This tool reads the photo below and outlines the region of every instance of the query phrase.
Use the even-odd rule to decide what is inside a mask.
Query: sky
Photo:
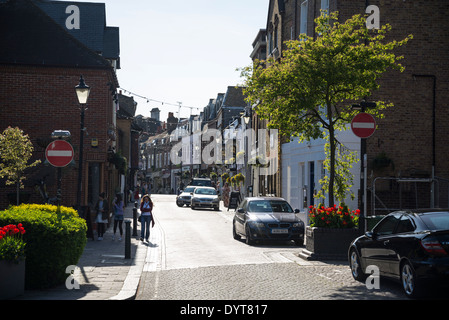
[[[106,25],[120,28],[120,47],[121,69],[117,71],[119,84],[126,96],[129,92],[164,103],[149,101],[133,96],[138,105],[136,114],[150,117],[150,109],[157,108],[161,109],[160,121],[166,121],[169,112],[173,112],[176,118],[179,110],[178,102],[182,102],[181,117],[187,117],[191,114],[199,114],[208,103],[220,93],[225,93],[228,86],[234,86],[244,83],[237,68],[242,68],[251,64],[252,44],[259,30],[265,28],[268,14],[269,0],[173,0],[169,1],[141,0],[93,0],[81,2],[100,2],[106,4]]]

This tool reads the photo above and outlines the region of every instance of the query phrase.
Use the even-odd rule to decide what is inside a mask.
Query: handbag
[[[141,215],[139,215],[138,219],[137,217],[138,222],[141,222]]]

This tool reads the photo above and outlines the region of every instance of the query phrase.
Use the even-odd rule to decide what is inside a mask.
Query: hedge
[[[0,211],[0,226],[22,223],[26,231],[23,238],[26,242],[25,252],[26,256],[26,268],[25,285],[27,289],[43,289],[52,287],[64,283],[68,276],[65,272],[68,266],[77,264],[82,254],[87,241],[86,233],[87,227],[85,220],[79,217],[77,212],[73,208],[61,207],[59,215],[57,212],[57,206],[50,205],[24,204],[19,206],[13,206],[4,211]]]

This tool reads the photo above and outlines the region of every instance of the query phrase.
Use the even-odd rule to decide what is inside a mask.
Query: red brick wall
[[[429,77],[413,77],[413,73],[436,76],[436,160],[435,173],[437,177],[449,178],[449,136],[447,102],[449,98],[449,39],[447,35],[449,24],[446,16],[449,11],[449,2],[445,0],[426,1],[422,0],[370,0],[369,4],[379,6],[381,25],[388,23],[393,27],[388,40],[405,38],[409,34],[414,34],[414,39],[396,52],[400,55],[404,55],[402,62],[406,69],[403,73],[395,71],[386,73],[380,80],[381,87],[370,99],[392,102],[395,106],[385,112],[385,118],[378,121],[378,131],[367,142],[368,162],[372,161],[377,155],[383,152],[393,160],[395,167],[378,172],[370,172],[375,176],[430,177],[432,166],[432,120],[433,98],[433,79]],[[338,9],[343,19],[355,13],[364,13],[364,5],[356,5],[351,0],[338,0]],[[447,190],[447,183],[440,182],[440,196],[444,199],[439,206],[447,206]],[[419,198],[430,199],[430,189],[419,191]],[[389,191],[392,186],[383,186],[382,190]]]
[[[112,72],[108,70],[93,70],[27,66],[16,66],[0,65],[0,131],[9,126],[21,128],[31,139],[35,148],[33,158],[45,161],[45,147],[51,134],[55,130],[69,130],[72,135],[71,142],[75,150],[75,158],[76,166],[64,168],[63,173],[62,185],[63,205],[71,206],[76,203],[77,180],[80,132],[80,111],[74,88],[78,84],[81,73],[84,77],[87,85],[91,86],[91,92],[88,102],[88,109],[85,114],[85,125],[88,137],[85,133],[84,154],[85,161],[90,159],[99,162],[107,162],[108,139],[107,130],[112,123],[112,97],[107,83],[112,82]],[[33,184],[35,178],[46,173],[50,173],[48,184],[50,196],[55,196],[56,192],[56,169],[41,165],[38,170],[34,170],[28,176],[27,185]],[[4,208],[7,204],[4,194],[15,189],[5,188],[4,181],[0,181],[0,208]],[[42,199],[36,193],[32,186],[28,186],[26,190],[32,193],[32,202],[38,202]],[[91,138],[97,138],[99,142],[98,148],[91,148]],[[86,177],[88,164],[85,163],[83,176]]]

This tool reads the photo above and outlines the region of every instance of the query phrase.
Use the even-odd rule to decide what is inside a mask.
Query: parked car
[[[217,192],[215,188],[209,187],[196,187],[192,194],[191,203],[191,209],[193,210],[200,207],[207,207],[212,208],[217,211],[219,210],[219,198]]]
[[[251,197],[245,199],[241,202],[236,210],[233,221],[233,236],[235,240],[240,240],[242,236],[245,237],[247,244],[252,244],[258,240],[264,240],[287,241],[293,240],[297,246],[303,245],[304,239],[304,222],[298,217],[299,209],[293,210],[289,203],[282,198],[268,197]]]
[[[189,186],[203,186],[212,187],[212,180],[208,178],[193,178],[191,182],[190,181]]]
[[[353,241],[349,248],[348,257],[353,277],[359,281],[364,281],[368,277],[364,272],[368,266],[378,266],[381,275],[399,280],[407,297],[417,297],[424,293],[424,289],[435,280],[444,280],[439,283],[449,284],[449,211],[426,210],[428,211],[402,211],[394,212],[386,216],[369,232]]]
[[[183,190],[182,190],[180,194],[176,197],[176,204],[180,207],[186,205],[190,206],[191,202],[191,194],[195,189],[197,187],[193,186],[188,186]]]

